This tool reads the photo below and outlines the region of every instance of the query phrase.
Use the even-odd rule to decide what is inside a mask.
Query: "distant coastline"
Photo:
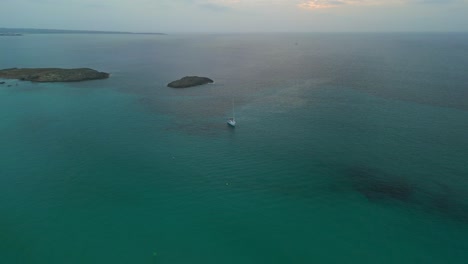
[[[0,33],[0,36],[24,36],[22,34],[18,33]]]
[[[150,35],[168,35],[164,33],[150,32],[136,32],[114,31],[105,31],[83,30],[76,30],[54,29],[47,29],[25,28],[0,28],[0,36],[21,36],[24,34],[127,34]]]

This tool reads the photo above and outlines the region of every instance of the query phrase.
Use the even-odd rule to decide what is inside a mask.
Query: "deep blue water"
[[[41,84],[8,80],[0,88],[0,263],[204,263],[467,263],[468,253],[468,34],[234,34],[150,36],[140,35],[30,35],[0,38],[0,68],[23,67],[88,67],[111,73],[111,79],[76,83]],[[215,79],[215,84],[185,89],[167,89],[166,83],[187,75],[201,75]],[[231,114],[233,99],[238,126],[233,130],[224,122]]]

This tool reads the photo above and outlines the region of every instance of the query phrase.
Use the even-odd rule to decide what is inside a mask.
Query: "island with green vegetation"
[[[167,85],[168,87],[175,88],[186,88],[215,82],[211,79],[206,77],[190,76],[186,76],[181,79],[171,82]]]
[[[8,69],[4,69],[0,70],[0,78],[9,79],[16,79],[24,81],[39,82],[75,82],[91,80],[104,79],[109,78],[110,73],[100,72],[92,69],[86,68],[65,69],[59,68],[12,68]]]

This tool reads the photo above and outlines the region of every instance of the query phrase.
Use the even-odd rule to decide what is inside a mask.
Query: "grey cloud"
[[[457,0],[413,0],[415,1],[410,1],[420,4],[449,4],[457,2],[461,2]]]
[[[204,9],[210,10],[211,11],[220,12],[224,12],[231,11],[232,9],[226,6],[214,4],[212,3],[205,3],[203,4],[199,4],[198,6]]]

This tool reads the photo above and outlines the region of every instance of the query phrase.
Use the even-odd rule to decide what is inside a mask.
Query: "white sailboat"
[[[227,120],[227,124],[233,127],[237,126],[236,125],[235,117],[234,108],[234,101],[232,101],[232,105],[233,113],[232,118],[230,118]]]

